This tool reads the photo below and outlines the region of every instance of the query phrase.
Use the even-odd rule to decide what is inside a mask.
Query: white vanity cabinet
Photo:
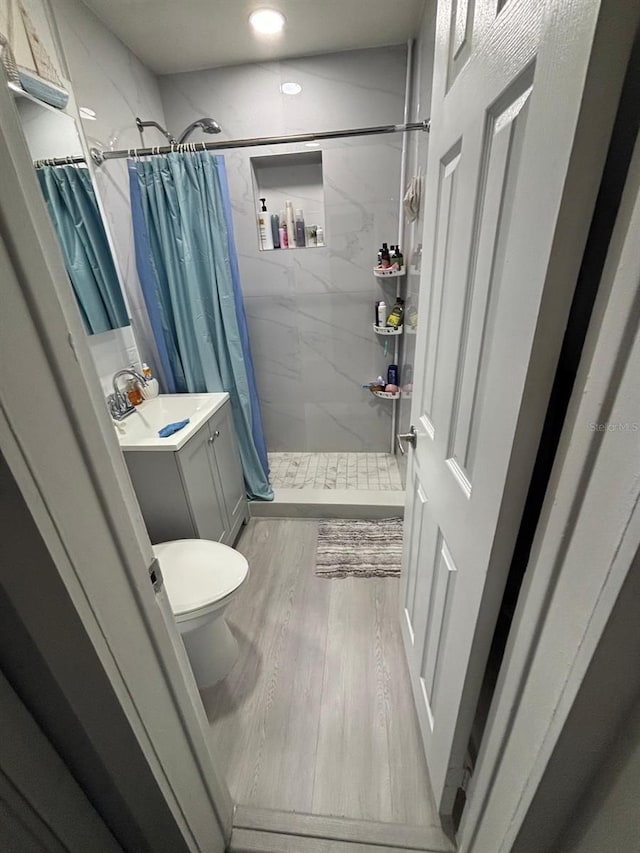
[[[227,399],[178,450],[154,452],[125,449],[124,454],[147,529],[152,543],[185,538],[203,538],[232,545],[242,525],[248,519],[248,509],[241,466],[235,438],[230,403]]]

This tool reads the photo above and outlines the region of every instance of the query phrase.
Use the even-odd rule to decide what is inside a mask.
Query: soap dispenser
[[[266,198],[260,198],[261,206],[257,216],[258,231],[260,248],[262,250],[273,250],[274,248],[270,219],[268,215],[266,204]]]

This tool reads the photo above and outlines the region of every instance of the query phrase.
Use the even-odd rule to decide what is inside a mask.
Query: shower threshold
[[[295,452],[275,452],[269,454],[271,477],[275,497],[273,502],[251,501],[250,506],[251,515],[257,517],[310,518],[381,518],[403,516],[405,496],[396,459],[392,454],[381,453]]]

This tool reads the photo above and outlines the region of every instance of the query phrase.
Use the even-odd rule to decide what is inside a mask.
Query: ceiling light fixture
[[[86,107],[79,107],[79,114],[82,119],[86,119],[94,121],[97,117],[96,113],[93,109]]]
[[[249,22],[253,28],[258,33],[268,35],[273,35],[278,33],[283,29],[285,22],[285,18],[283,14],[277,10],[266,8],[262,8],[256,10],[249,15]]]
[[[289,95],[295,95],[299,94],[302,90],[302,86],[298,83],[289,81],[282,83],[280,87],[280,91],[284,94]]]
[[[320,145],[320,143],[315,141],[313,141],[305,143],[306,147],[315,148],[319,147]]]

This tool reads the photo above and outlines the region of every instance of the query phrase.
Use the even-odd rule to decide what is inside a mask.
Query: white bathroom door
[[[438,5],[435,66],[427,176],[424,194],[425,226],[412,421],[418,434],[408,471],[401,620],[411,678],[434,793],[442,815],[451,814],[456,792],[462,781],[465,754],[481,681],[538,443],[551,384],[592,211],[621,82],[607,51],[615,50],[615,39],[603,39],[602,33],[624,25],[624,3],[608,3],[604,12],[596,0],[442,0]]]

